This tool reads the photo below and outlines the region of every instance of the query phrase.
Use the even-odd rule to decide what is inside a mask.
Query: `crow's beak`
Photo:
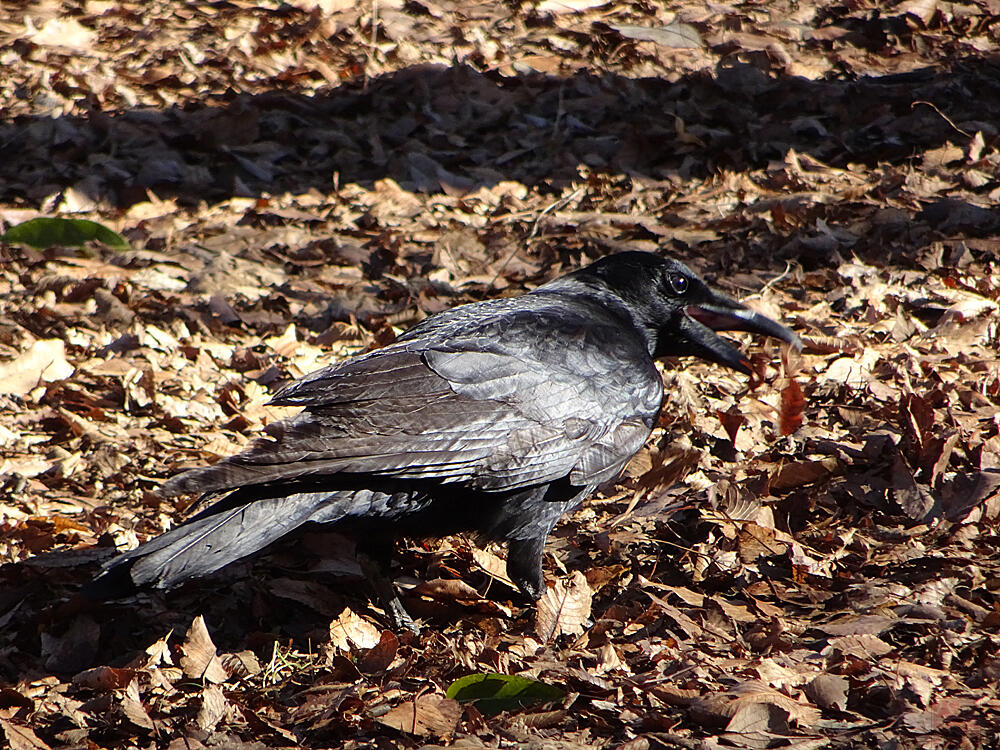
[[[705,302],[687,306],[681,321],[681,330],[696,356],[724,365],[744,373],[750,374],[750,364],[746,356],[727,339],[717,335],[714,331],[745,331],[779,339],[801,350],[801,341],[791,330],[765,316],[755,312],[743,305],[718,294],[713,294],[712,298]]]

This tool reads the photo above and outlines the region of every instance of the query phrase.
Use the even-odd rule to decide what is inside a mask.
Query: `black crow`
[[[465,531],[507,543],[507,573],[526,596],[537,600],[543,593],[542,556],[547,535],[559,519],[601,484],[617,477],[650,435],[660,413],[663,388],[655,358],[690,354],[749,374],[749,363],[740,351],[713,331],[741,329],[800,345],[789,329],[714,291],[682,263],[650,253],[630,252],[612,255],[519,296],[463,305],[428,317],[386,347],[325,367],[280,389],[270,403],[305,407],[298,415],[272,424],[244,452],[172,478],[161,489],[166,496],[193,493],[220,498],[184,523],[111,561],[84,593],[92,598],[112,598],[146,586],[166,589],[210,573],[259,550],[305,524],[346,523],[363,540],[390,539],[396,535],[435,537]]]

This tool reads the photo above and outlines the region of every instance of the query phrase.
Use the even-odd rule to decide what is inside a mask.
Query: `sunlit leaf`
[[[447,689],[446,696],[462,703],[473,702],[478,710],[485,714],[494,714],[507,710],[514,710],[531,704],[557,700],[565,696],[565,691],[559,687],[535,680],[514,675],[489,673],[468,675],[453,682]]]
[[[650,27],[626,24],[611,26],[623,36],[638,41],[650,41],[666,47],[688,49],[698,49],[704,47],[699,33],[693,26],[679,22],[675,22],[666,26],[658,27]]]
[[[120,235],[99,223],[82,219],[70,219],[54,217],[38,217],[14,226],[3,235],[3,241],[10,243],[22,243],[41,249],[58,246],[69,247],[81,246],[93,240],[111,247],[128,247],[127,241]]]

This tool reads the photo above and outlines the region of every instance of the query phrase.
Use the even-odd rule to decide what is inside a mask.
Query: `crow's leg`
[[[375,537],[366,540],[362,548],[358,550],[358,558],[364,575],[372,588],[376,601],[385,609],[393,627],[397,629],[405,628],[419,634],[419,626],[405,609],[399,598],[392,581],[391,572],[391,563],[394,544],[390,539]]]
[[[517,539],[509,541],[506,568],[508,576],[518,587],[524,595],[534,602],[540,599],[544,590],[544,584],[542,564],[545,543],[548,531],[541,535],[528,539]]]
[[[545,543],[550,532],[563,515],[577,506],[594,488],[584,487],[549,485],[534,488],[508,499],[504,507],[505,516],[497,527],[508,542],[507,572],[509,577],[530,600],[537,601],[545,592],[542,564]]]

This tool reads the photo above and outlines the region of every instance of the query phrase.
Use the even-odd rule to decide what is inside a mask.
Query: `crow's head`
[[[571,275],[591,288],[609,292],[623,301],[634,321],[646,337],[652,357],[681,356],[696,356],[746,373],[750,373],[749,360],[732,342],[718,335],[716,331],[746,331],[780,339],[800,349],[801,343],[798,337],[786,327],[713,290],[687,266],[675,260],[644,252],[626,252],[608,256]]]

